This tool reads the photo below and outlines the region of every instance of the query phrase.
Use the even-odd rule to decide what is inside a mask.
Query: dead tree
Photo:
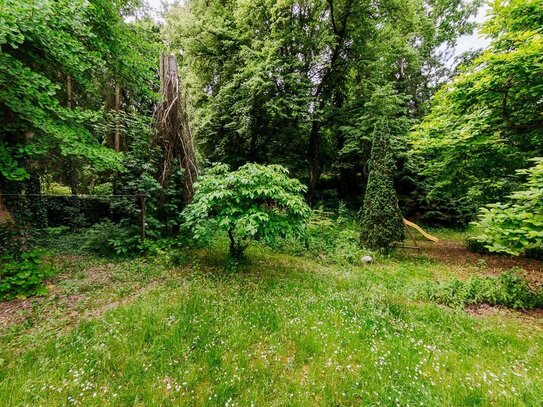
[[[197,176],[197,169],[196,150],[193,136],[190,125],[186,99],[179,80],[176,57],[172,55],[162,55],[160,62],[161,95],[162,99],[155,112],[156,126],[156,142],[162,150],[163,155],[159,178],[161,185],[165,188],[170,177],[173,166],[179,165],[184,170],[184,204],[191,203],[194,191],[193,185]]]

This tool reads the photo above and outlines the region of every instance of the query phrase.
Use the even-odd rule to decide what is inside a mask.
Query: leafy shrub
[[[123,155],[123,166],[126,170],[120,174],[113,188],[114,194],[146,194],[146,213],[147,235],[152,238],[159,239],[165,236],[175,236],[179,232],[181,220],[179,214],[184,206],[183,199],[184,190],[183,186],[184,174],[176,163],[172,163],[170,175],[166,181],[160,179],[164,156],[154,137],[153,126],[149,118],[138,115],[128,115],[127,120],[131,142],[128,150]],[[140,212],[139,203],[134,206],[135,200],[131,197],[118,197],[111,201],[112,208],[117,217],[134,223],[139,220]]]
[[[59,195],[70,196],[72,193],[70,187],[61,184],[56,182],[51,182],[49,183],[44,183],[42,192],[45,194],[54,195]]]
[[[107,199],[100,197],[76,196],[45,196],[43,200],[47,213],[47,223],[49,227],[70,226],[68,227],[76,228],[94,224],[109,218],[111,212],[110,203]]]
[[[27,227],[18,227],[14,222],[11,221],[0,224],[0,257],[7,256],[18,256],[32,247],[33,243],[32,235]]]
[[[105,183],[97,184],[92,187],[91,191],[90,191],[92,195],[99,195],[108,196],[112,194],[113,192],[113,187],[111,182],[107,182]]]
[[[140,249],[140,241],[139,232],[134,228],[127,228],[107,220],[90,227],[85,233],[85,242],[83,249],[90,251],[103,256],[109,256],[113,255],[124,256],[138,252]]]
[[[275,241],[279,237],[299,237],[305,235],[307,222],[311,212],[302,195],[306,188],[297,180],[289,178],[287,170],[279,165],[269,165],[247,164],[235,171],[230,171],[227,165],[219,164],[200,177],[195,185],[195,193],[192,204],[188,205],[183,213],[187,228],[193,231],[193,236],[197,239],[205,238],[215,228],[226,231],[230,240],[230,254],[240,258],[251,240]]]
[[[530,288],[525,279],[512,271],[509,271],[497,277],[473,277],[465,281],[455,279],[446,283],[428,285],[424,296],[429,300],[451,306],[464,306],[478,304],[501,305],[515,309],[530,309],[543,307],[543,290],[536,291]]]
[[[371,253],[360,247],[360,229],[355,214],[348,212],[341,203],[337,213],[317,209],[313,211],[308,227],[307,236],[303,241],[296,239],[284,239],[276,242],[271,246],[276,250],[294,255],[303,256],[332,264],[349,265],[359,264],[361,257]]]
[[[466,238],[465,244],[468,251],[479,254],[484,254],[489,252],[488,248],[485,247],[485,243],[478,240],[475,238],[471,237],[467,239]]]
[[[479,220],[475,224],[481,233],[475,239],[482,244],[490,251],[518,255],[528,253],[536,253],[543,250],[543,158],[535,158],[536,165],[529,170],[519,170],[518,173],[528,176],[524,190],[515,192],[509,197],[512,202],[493,204],[481,209]]]
[[[30,250],[15,257],[5,256],[0,262],[0,299],[7,300],[14,298],[22,298],[33,295],[41,295],[47,293],[43,283],[45,279],[54,275],[57,271],[53,265],[43,261],[43,252],[36,250]]]

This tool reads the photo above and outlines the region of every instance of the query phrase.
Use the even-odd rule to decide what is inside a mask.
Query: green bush
[[[278,165],[269,165],[247,164],[234,171],[230,171],[227,165],[219,164],[200,177],[195,185],[195,193],[192,204],[188,205],[183,213],[186,228],[192,231],[193,235],[197,240],[208,237],[213,229],[220,229],[227,232],[230,242],[230,254],[240,258],[251,240],[275,241],[279,237],[299,237],[305,235],[307,222],[311,212],[302,195],[306,188],[297,180],[290,178],[286,169]]]
[[[41,295],[47,293],[43,283],[45,279],[56,274],[57,270],[52,264],[48,263],[43,260],[44,253],[38,250],[31,250],[14,257],[6,256],[0,260],[0,300],[8,300],[14,298],[22,298],[34,295]]]
[[[50,227],[68,226],[72,228],[77,228],[84,227],[95,224],[111,216],[111,209],[110,200],[105,197],[73,196],[45,196],[43,201],[47,214],[47,225]]]
[[[109,196],[113,193],[113,187],[111,182],[108,182],[99,184],[93,186],[90,192],[92,195],[96,195]]]
[[[93,226],[85,231],[85,241],[83,249],[102,256],[110,256],[114,255],[121,256],[125,256],[136,253],[140,251],[140,238],[138,228],[130,227],[125,227],[107,220]]]
[[[372,253],[361,248],[359,239],[360,231],[360,227],[355,214],[346,210],[343,204],[340,204],[339,210],[335,213],[319,209],[313,210],[312,214],[308,227],[307,236],[305,240],[293,239],[285,239],[279,240],[271,246],[275,250],[294,255],[302,256],[332,264],[337,264],[346,266],[359,264],[362,257]]]
[[[531,309],[543,307],[543,290],[536,291],[530,288],[525,279],[514,272],[510,271],[504,273],[498,277],[483,277],[477,276],[464,281],[456,279],[446,283],[426,285],[424,298],[440,303],[451,306],[458,306],[462,307],[470,305],[479,304],[500,305],[515,309]]]
[[[517,171],[523,175],[528,175],[524,190],[514,192],[510,197],[510,202],[493,204],[481,209],[479,220],[475,224],[480,232],[475,239],[490,251],[515,255],[543,252],[543,158],[535,158],[536,165],[530,169]]]
[[[465,244],[468,251],[479,254],[485,254],[489,253],[489,251],[484,242],[480,242],[478,239],[471,237],[467,239],[466,238]]]
[[[70,196],[72,193],[70,187],[61,184],[56,182],[52,182],[48,183],[44,183],[43,186],[42,192],[45,194],[52,195],[57,195]]]
[[[30,249],[34,243],[29,228],[25,227],[18,227],[12,222],[7,222],[0,225],[0,258],[4,256],[18,256],[25,251]]]

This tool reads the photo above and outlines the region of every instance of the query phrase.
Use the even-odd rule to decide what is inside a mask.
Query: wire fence
[[[119,221],[127,221],[139,227],[141,240],[145,240],[146,232],[146,194],[142,193],[136,194],[122,194],[100,195],[83,194],[79,195],[46,194],[24,193],[20,194],[12,193],[0,193],[0,224],[10,224],[20,227],[27,227],[40,228],[66,226],[74,228],[91,226],[104,220]]]

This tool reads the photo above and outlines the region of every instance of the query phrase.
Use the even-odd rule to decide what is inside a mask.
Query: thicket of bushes
[[[478,229],[478,234],[470,246],[477,247],[477,242],[486,249],[491,252],[503,253],[516,256],[524,254],[543,258],[543,158],[532,159],[536,164],[530,169],[516,171],[527,178],[523,189],[515,192],[510,196],[508,202],[493,204],[481,209],[479,220],[475,224]]]
[[[530,287],[525,278],[512,271],[502,273],[499,277],[483,276],[475,276],[470,278],[465,281],[454,279],[451,281],[437,284],[429,283],[424,287],[422,298],[453,307],[462,307],[479,304],[498,305],[514,309],[531,309],[543,307],[543,289],[536,290]]]

